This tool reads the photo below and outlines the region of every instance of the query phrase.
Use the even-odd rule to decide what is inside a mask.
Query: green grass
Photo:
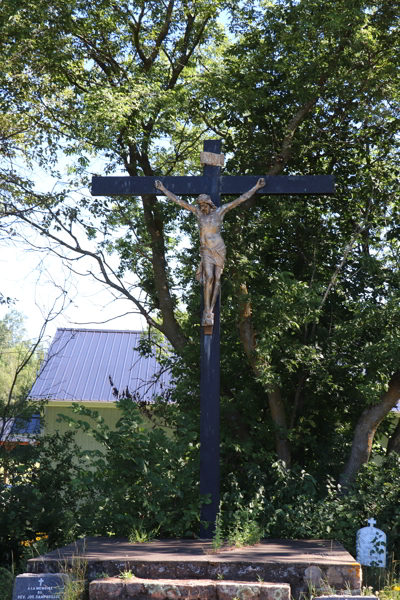
[[[400,600],[400,560],[395,560],[393,555],[388,562],[387,568],[385,569],[377,567],[363,567],[363,582],[364,586],[363,591],[364,595],[374,595],[379,596],[380,600]]]

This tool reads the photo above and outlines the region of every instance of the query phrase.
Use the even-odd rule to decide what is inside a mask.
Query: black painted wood
[[[239,195],[251,189],[262,175],[258,176],[222,176],[216,181],[214,176],[208,175],[204,176],[134,177],[92,177],[92,196],[127,196],[147,194],[161,195],[155,186],[156,179],[162,181],[166,188],[178,195],[197,195],[203,193],[211,195],[216,192],[222,195]],[[319,194],[328,195],[334,193],[334,177],[327,175],[318,175],[314,176],[263,176],[266,180],[266,186],[257,191],[257,195],[302,195]],[[205,165],[204,170],[213,169],[220,169],[220,167],[213,167]]]
[[[226,195],[234,195],[241,194],[251,189],[257,182],[260,176],[266,180],[266,185],[255,193],[261,195],[300,195],[319,194],[328,195],[334,193],[334,177],[327,175],[303,176],[275,176],[261,175],[259,176],[227,176],[221,178],[221,194]]]
[[[205,539],[213,537],[216,517],[219,510],[220,496],[220,297],[219,295],[214,311],[214,323],[212,335],[204,335],[204,328],[201,326],[201,373],[200,390],[201,400],[200,431],[200,494],[210,494],[211,503],[203,505],[201,511],[201,521],[200,538]],[[211,198],[216,206],[220,206],[219,182],[220,174],[220,167],[205,165],[203,179],[207,178],[212,181],[210,192]],[[221,152],[221,140],[206,140],[204,144],[204,151],[211,152],[218,154]],[[203,524],[209,522],[208,528]]]

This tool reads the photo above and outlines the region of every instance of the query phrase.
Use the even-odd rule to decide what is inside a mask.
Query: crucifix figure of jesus
[[[204,286],[204,308],[202,320],[202,325],[206,327],[214,325],[214,309],[220,290],[220,281],[224,266],[226,254],[226,248],[221,235],[221,228],[224,217],[228,211],[238,206],[256,193],[260,188],[264,187],[266,183],[265,179],[259,178],[256,185],[236,199],[217,208],[208,194],[200,194],[194,204],[190,204],[169,191],[159,180],[155,180],[155,187],[161,191],[170,199],[186,210],[193,212],[196,216],[200,239],[200,252],[201,260],[195,278]]]

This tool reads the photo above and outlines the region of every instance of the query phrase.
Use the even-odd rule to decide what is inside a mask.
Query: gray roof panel
[[[171,387],[171,373],[162,369],[155,357],[142,357],[137,349],[142,332],[128,331],[83,329],[58,329],[38,377],[31,390],[30,397],[36,399],[75,401],[97,401],[112,402],[116,400],[110,381],[111,376],[115,388],[121,393],[126,389],[139,400],[150,402],[154,401],[154,396]]]

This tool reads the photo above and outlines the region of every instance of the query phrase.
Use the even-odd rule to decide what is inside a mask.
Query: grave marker
[[[68,579],[68,575],[59,573],[51,574],[37,574],[26,573],[17,576],[14,585],[13,596],[12,600],[62,600],[64,587]]]

